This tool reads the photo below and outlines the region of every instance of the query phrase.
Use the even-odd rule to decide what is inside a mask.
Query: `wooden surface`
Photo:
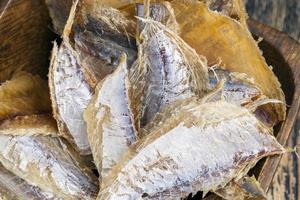
[[[251,17],[261,22],[269,25],[274,27],[279,30],[283,31],[288,34],[295,39],[300,40],[300,0],[246,0],[246,6],[250,17]],[[289,199],[292,200],[300,200],[300,162],[295,153],[284,154],[278,168],[278,169],[270,186],[268,194],[270,199],[279,200]],[[288,140],[287,145],[289,147],[293,147],[300,144],[300,116],[298,113],[298,118],[293,130],[291,136]],[[300,154],[299,149],[297,154]],[[286,50],[289,52],[289,49]]]
[[[44,0],[0,0],[0,83],[4,81],[11,76],[14,72],[24,70],[34,73],[42,74],[46,78],[49,60],[49,56],[51,44],[53,37],[49,28],[51,23]]]

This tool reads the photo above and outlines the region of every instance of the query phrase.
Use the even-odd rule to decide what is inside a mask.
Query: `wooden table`
[[[263,23],[267,24],[287,33],[296,40],[300,41],[300,0],[245,0],[246,5],[249,16]],[[273,183],[269,190],[268,194],[270,199],[279,200],[300,200],[300,160],[295,153],[290,153],[283,156],[279,167],[273,180]],[[300,113],[298,119],[295,125],[294,130],[289,139],[288,144],[289,147],[294,147],[300,144]],[[300,155],[300,151],[298,148],[298,155]]]

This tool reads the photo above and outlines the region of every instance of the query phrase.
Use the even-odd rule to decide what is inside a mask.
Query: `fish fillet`
[[[35,186],[29,184],[25,181],[11,172],[4,168],[2,164],[0,164],[0,199],[3,200],[18,200],[16,199],[23,200],[29,200],[27,199],[34,200],[60,200],[60,198],[56,198],[54,194],[48,193],[43,191],[39,188]]]
[[[222,68],[229,71],[244,73],[253,78],[256,84],[264,94],[266,96],[271,99],[277,99],[283,102],[283,104],[273,104],[265,109],[271,117],[274,124],[285,119],[286,111],[284,94],[281,88],[281,85],[271,69],[267,64],[256,42],[252,37],[249,31],[240,22],[229,17],[221,13],[210,11],[204,3],[193,1],[186,1],[176,0],[171,3],[175,13],[177,21],[180,27],[180,36],[197,51],[197,53],[206,57],[209,65],[217,64],[221,59],[222,63]]]
[[[80,160],[75,160],[73,154],[69,151],[68,147],[57,138],[49,136],[22,136],[0,135],[0,161],[6,169],[8,169],[15,174],[29,183],[42,189],[43,191],[52,193],[61,198],[66,199],[94,199],[99,187],[95,184],[95,178],[91,174],[83,170]],[[0,131],[5,131],[5,128]],[[32,135],[29,132],[28,135]]]
[[[121,63],[114,73],[108,76],[101,82],[97,85],[95,94],[93,98],[85,112],[84,117],[87,123],[88,131],[88,136],[96,165],[102,178],[106,176],[113,166],[117,164],[122,156],[128,149],[130,145],[136,141],[136,136],[137,134],[134,128],[133,119],[129,106],[128,91],[129,83],[127,69],[126,58],[123,56]]]
[[[99,194],[98,199],[121,199],[125,200],[142,198],[147,199],[177,199],[185,197],[190,193],[214,191],[225,186],[229,182],[234,179],[238,179],[242,177],[247,173],[249,169],[255,165],[257,161],[266,156],[284,152],[283,148],[271,134],[271,130],[258,121],[253,114],[246,109],[223,101],[206,103],[200,104],[194,100],[177,103],[169,110],[177,110],[176,114],[166,114],[161,123],[158,123],[145,138],[130,149],[121,164],[114,168],[111,174],[104,180]]]
[[[59,49],[55,42],[52,54],[52,59],[49,74],[49,83],[54,117],[57,121],[60,134],[73,144],[80,153],[84,155],[91,153],[86,130],[86,124],[83,118],[83,113],[91,99],[92,98],[93,90],[84,77],[82,68],[78,63],[73,50],[67,42],[63,42]]]
[[[83,68],[87,80],[92,87],[95,88],[98,82],[102,80],[107,75],[113,72],[118,65],[121,57],[124,52],[127,56],[128,67],[136,60],[136,52],[135,31],[136,33],[135,25],[135,21],[131,19],[127,19],[125,15],[118,10],[112,7],[102,5],[100,1],[80,1],[77,6],[72,19],[72,15],[70,16],[64,36],[69,40],[71,45],[78,55],[78,61]]]
[[[137,129],[144,126],[152,119],[155,114],[163,109],[167,105],[180,99],[184,99],[196,95],[201,97],[206,93],[208,82],[208,72],[205,58],[201,57],[175,34],[170,30],[159,22],[147,19],[144,19],[145,26],[140,36],[139,53],[139,57],[137,62],[132,68],[130,72],[130,80],[132,87],[130,87],[130,92],[131,106],[134,116]]]

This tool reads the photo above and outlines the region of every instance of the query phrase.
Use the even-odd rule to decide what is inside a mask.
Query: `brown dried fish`
[[[196,95],[201,97],[206,93],[208,82],[208,72],[205,58],[198,56],[196,52],[191,48],[179,37],[166,27],[159,22],[148,19],[144,19],[145,26],[140,36],[139,55],[138,62],[132,68],[130,74],[130,81],[132,86],[129,93],[131,101],[131,107],[133,112],[137,130],[141,127],[145,126],[153,117],[158,112],[162,110],[167,105],[180,99],[184,99]]]
[[[3,120],[0,124],[0,135],[13,135],[17,136],[28,135],[30,134],[33,135],[58,136],[56,124],[56,121],[48,114],[44,114],[46,115],[36,115],[22,116],[18,116],[12,119]]]
[[[35,186],[31,185],[19,177],[9,171],[3,167],[3,166],[0,162],[0,199],[3,200],[29,200],[27,199],[34,200],[59,200],[59,198],[56,198],[54,194],[48,193],[43,191],[39,188]]]
[[[222,62],[222,68],[234,72],[244,73],[253,78],[257,86],[268,98],[277,99],[283,102],[283,104],[273,104],[265,109],[271,117],[272,124],[285,119],[286,111],[284,94],[276,77],[273,72],[267,64],[260,51],[255,40],[252,37],[250,33],[242,23],[227,16],[221,13],[210,11],[204,2],[176,0],[171,3],[176,15],[176,19],[180,27],[180,36],[200,54],[207,58],[209,65],[213,65],[218,63],[220,58]],[[239,0],[231,2],[237,2],[238,7],[243,5],[238,4]],[[239,12],[244,12],[242,8]]]
[[[8,169],[15,174],[26,181],[30,184],[40,187],[43,191],[52,193],[61,198],[68,199],[94,199],[99,187],[94,183],[95,178],[85,171],[82,171],[80,161],[74,159],[74,155],[68,149],[58,138],[54,138],[50,136],[31,136],[30,129],[28,129],[28,136],[22,136],[0,135],[0,161],[6,169]],[[1,131],[5,131],[3,128]]]
[[[26,72],[18,72],[9,80],[5,82],[0,85],[0,120],[19,115],[27,115],[34,114],[47,113],[51,111],[51,104],[49,94],[49,90],[47,85],[47,81],[43,80],[37,75],[33,75]]]
[[[127,69],[126,59],[124,55],[119,66],[114,73],[108,76],[101,82],[97,85],[95,94],[84,114],[84,117],[87,123],[88,131],[88,136],[95,162],[101,177],[105,177],[109,172],[113,166],[115,166],[123,155],[128,149],[130,145],[136,141],[137,134],[134,128],[133,117],[129,107],[128,91],[129,83]]]
[[[136,60],[135,25],[135,21],[131,19],[127,19],[120,11],[111,7],[104,5],[99,1],[80,1],[75,11],[71,12],[70,18],[65,30],[64,36],[65,40],[69,40],[71,44],[78,56],[78,61],[83,68],[87,80],[92,87],[96,87],[97,83],[107,75],[113,72],[118,65],[121,57],[124,52],[127,56],[128,67]]]
[[[141,198],[148,199],[175,199],[187,196],[190,193],[194,193],[200,190],[205,193],[209,191],[214,191],[225,186],[230,181],[242,177],[255,165],[257,161],[266,156],[284,152],[283,148],[271,134],[271,129],[262,124],[253,114],[246,109],[223,101],[202,104],[192,99],[193,100],[176,103],[167,110],[175,110],[175,114],[170,113],[162,114],[164,120],[158,119],[154,119],[154,121],[160,121],[156,127],[148,129],[151,133],[146,133],[146,137],[131,148],[120,164],[114,168],[110,175],[104,180],[99,194],[98,199],[137,199]]]
[[[57,121],[60,134],[68,140],[81,154],[85,155],[91,153],[90,147],[87,136],[86,124],[83,118],[83,113],[91,99],[92,98],[93,90],[85,79],[81,66],[78,63],[74,51],[67,42],[63,42],[58,50],[58,48],[55,42],[52,54],[51,64],[49,72],[49,83],[54,117]]]

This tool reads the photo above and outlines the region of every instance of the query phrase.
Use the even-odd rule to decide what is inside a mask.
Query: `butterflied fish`
[[[94,199],[99,187],[95,184],[95,178],[88,173],[82,170],[79,160],[75,160],[75,158],[65,145],[57,138],[49,136],[24,136],[0,135],[0,161],[6,169],[8,169],[15,174],[29,183],[42,189],[43,191],[55,194],[58,197],[65,199]],[[28,135],[32,135],[29,132]],[[2,129],[1,131],[6,131]]]
[[[99,1],[80,1],[76,9],[70,17],[65,30],[64,38],[67,38],[72,46],[75,50],[78,56],[78,61],[83,68],[87,80],[94,89],[95,85],[107,75],[113,72],[118,65],[121,57],[124,52],[127,56],[128,67],[136,60],[136,58],[135,27],[135,21],[131,19],[127,19],[120,11],[112,7],[104,5]]]
[[[253,79],[252,79],[245,74],[239,73],[231,73],[225,70],[219,69],[209,70],[209,89],[213,90],[217,85],[220,81],[224,81],[223,89],[222,90],[222,94],[225,100],[232,103],[239,105],[245,105],[254,101],[264,96],[262,92],[256,85],[253,81]],[[221,97],[217,98],[220,99]]]
[[[208,72],[205,58],[198,56],[196,52],[191,48],[175,34],[170,30],[159,22],[148,19],[142,20],[145,25],[143,30],[140,35],[139,56],[137,64],[132,67],[130,74],[130,81],[132,86],[130,90],[131,107],[133,111],[137,130],[147,124],[157,112],[161,111],[167,105],[180,99],[184,99],[195,95],[202,97],[206,91],[208,83]]]
[[[180,27],[180,36],[197,51],[197,53],[206,57],[210,66],[218,63],[220,58],[222,62],[222,68],[229,71],[244,73],[253,78],[256,85],[262,91],[264,95],[271,99],[277,99],[283,102],[283,104],[270,104],[265,110],[270,116],[273,125],[274,124],[285,119],[286,111],[284,94],[276,76],[267,64],[260,51],[255,40],[252,37],[249,31],[239,22],[221,13],[210,11],[205,3],[194,1],[186,1],[176,0],[171,3],[175,13],[177,21]]]
[[[54,117],[57,121],[60,134],[73,144],[78,151],[82,154],[91,154],[90,147],[87,136],[86,124],[83,118],[83,112],[92,98],[93,90],[84,77],[82,68],[78,63],[73,50],[67,42],[63,42],[59,49],[55,42],[52,54],[51,64],[49,72],[49,83],[51,94],[52,104]]]
[[[129,83],[127,69],[126,59],[124,55],[119,66],[114,73],[108,76],[101,82],[98,85],[94,96],[85,112],[84,117],[87,123],[89,140],[95,162],[101,177],[105,177],[112,167],[116,165],[125,152],[128,150],[129,146],[136,141],[137,134],[134,128],[133,117],[129,107],[128,91]]]
[[[34,114],[47,113],[51,111],[51,104],[49,94],[49,90],[47,85],[47,81],[43,80],[37,75],[33,75],[26,72],[18,72],[9,80],[5,82],[0,85],[0,120],[1,120],[19,115],[27,115]]]
[[[9,171],[3,167],[3,166],[0,162],[0,196],[1,200],[29,200],[27,199],[34,200],[59,200],[59,198],[56,198],[54,194],[48,193],[43,191],[39,188],[35,186],[31,185],[24,180]]]
[[[242,177],[255,165],[257,161],[266,156],[285,152],[283,148],[271,134],[272,130],[264,125],[250,112],[246,109],[223,101],[206,103],[201,104],[194,100],[181,102],[171,106],[170,110],[177,110],[175,114],[165,114],[163,120],[159,119],[156,127],[149,129],[144,129],[152,132],[142,140],[130,148],[123,160],[111,173],[103,182],[98,199],[178,199],[186,196],[190,193],[214,191],[225,186],[229,182],[234,179],[238,179]]]

